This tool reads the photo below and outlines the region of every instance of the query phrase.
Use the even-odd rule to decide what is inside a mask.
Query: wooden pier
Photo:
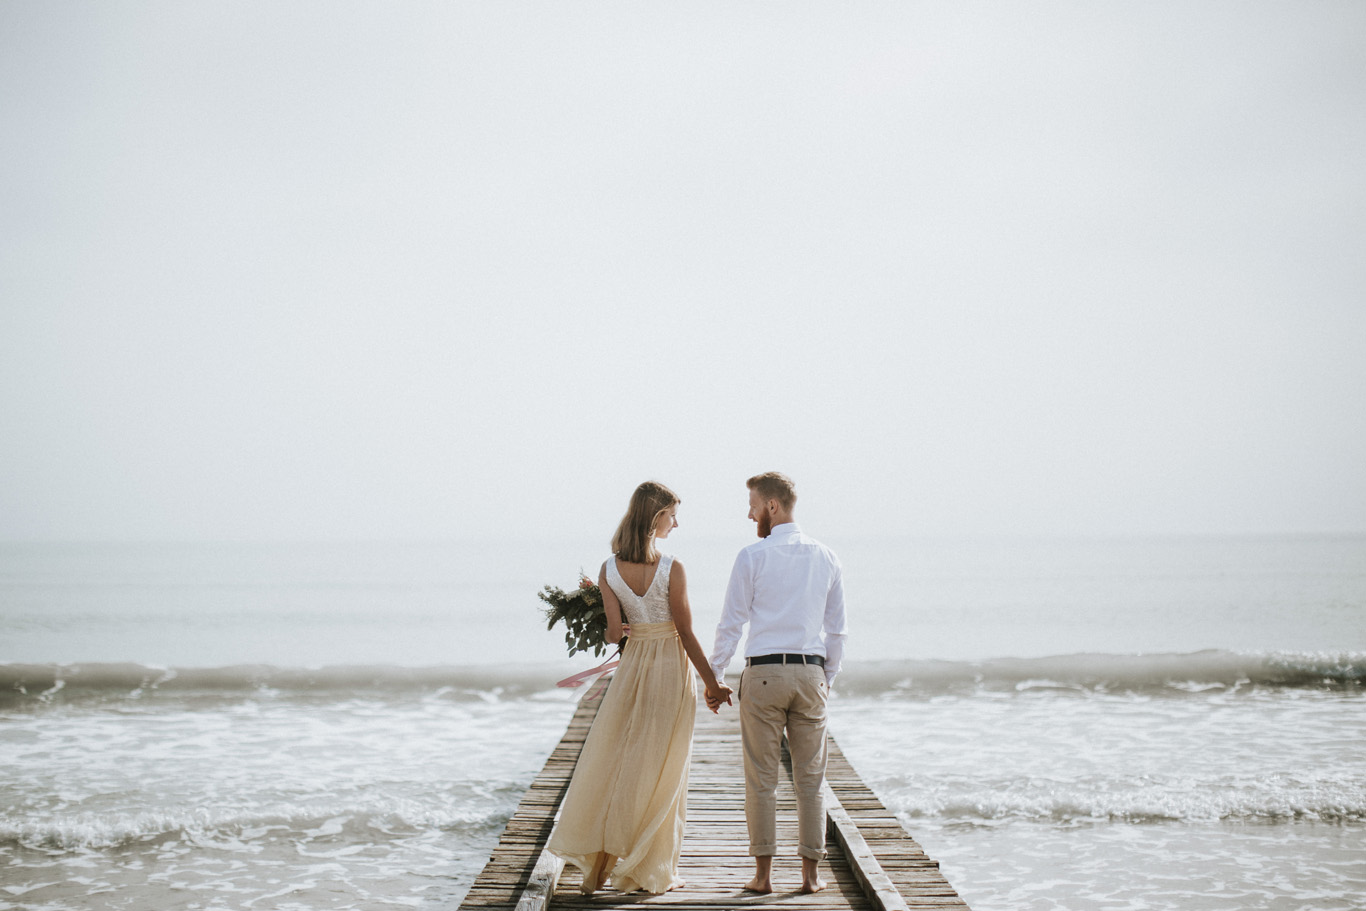
[[[589,898],[579,894],[580,873],[544,850],[558,808],[609,680],[600,680],[579,704],[565,733],[509,821],[492,856],[461,904],[462,911],[544,911],[548,907],[586,911],[645,904],[668,906],[668,911],[717,911],[778,902],[805,911],[970,911],[937,867],[861,779],[830,737],[826,795],[828,859],[822,870],[829,887],[819,893],[804,896],[795,891],[800,879],[794,800],[789,771],[780,783],[778,795],[778,836],[781,852],[773,861],[773,895],[759,895],[742,890],[753,874],[743,809],[744,787],[737,709],[725,708],[716,716],[699,704],[690,771],[687,821],[679,872],[686,885],[662,895],[626,894],[604,890]]]

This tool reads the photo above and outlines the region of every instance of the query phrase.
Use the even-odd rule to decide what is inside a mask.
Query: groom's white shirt
[[[787,653],[823,656],[827,684],[839,673],[847,630],[841,564],[831,549],[804,534],[794,522],[773,527],[769,536],[743,549],[738,555],[729,582],[710,664],[720,681],[735,652],[746,622],[750,627],[745,650],[745,657]]]

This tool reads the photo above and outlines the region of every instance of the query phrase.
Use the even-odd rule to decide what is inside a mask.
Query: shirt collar
[[[770,531],[770,537],[795,535],[800,533],[800,529],[797,523],[793,522],[779,524],[772,527]]]

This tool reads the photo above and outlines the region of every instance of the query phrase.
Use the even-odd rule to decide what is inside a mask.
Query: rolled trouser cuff
[[[828,853],[823,849],[816,849],[810,848],[804,845],[799,845],[798,852],[802,857],[818,861],[824,860]]]
[[[766,845],[751,845],[749,852],[749,856],[772,856],[777,854],[777,844],[768,844]]]

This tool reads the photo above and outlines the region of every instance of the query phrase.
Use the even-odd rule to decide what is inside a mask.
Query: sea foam
[[[1170,654],[1077,654],[1032,658],[1000,658],[983,661],[901,660],[849,663],[836,682],[836,692],[849,695],[904,694],[976,687],[1005,689],[1062,688],[1198,691],[1211,688],[1262,687],[1359,687],[1366,683],[1366,652],[1280,652],[1246,653],[1217,650]],[[83,664],[0,664],[0,699],[45,700],[93,693],[136,697],[151,693],[260,691],[293,692],[444,692],[453,698],[516,698],[553,688],[559,669],[536,665],[406,667],[379,665],[343,665],[304,669],[256,664],[209,668],[168,668],[126,663],[87,663]]]

